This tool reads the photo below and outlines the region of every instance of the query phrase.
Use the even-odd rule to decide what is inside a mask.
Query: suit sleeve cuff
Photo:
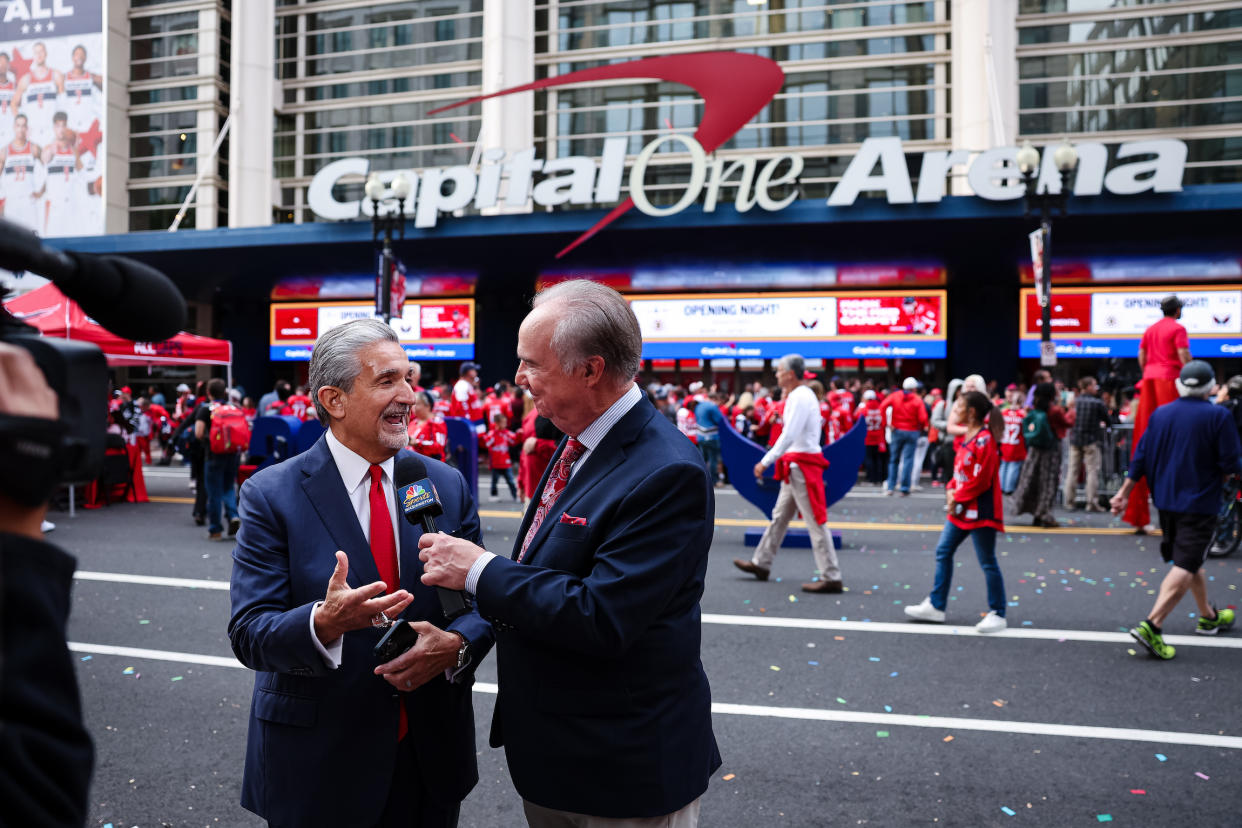
[[[311,640],[327,667],[334,670],[340,668],[343,648],[343,636],[339,637],[330,645],[325,646],[319,639],[315,631],[314,623],[315,613],[323,602],[316,602],[309,616],[309,625]]]
[[[465,583],[465,590],[472,595],[476,594],[478,581],[484,569],[496,556],[493,552],[484,551],[472,566],[467,575]]]

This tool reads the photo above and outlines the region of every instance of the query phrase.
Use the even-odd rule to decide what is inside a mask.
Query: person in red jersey
[[[893,431],[893,439],[890,451],[888,478],[885,494],[891,496],[898,487],[898,476],[900,471],[900,491],[902,496],[909,496],[912,479],[915,475],[914,458],[919,436],[927,432],[929,425],[929,419],[926,407],[917,392],[918,380],[913,377],[906,377],[901,390],[891,394],[882,402],[881,410],[886,418],[891,410],[891,427]]]
[[[884,455],[887,450],[885,439],[885,424],[880,402],[874,390],[868,389],[863,392],[863,398],[854,415],[855,419],[865,418],[867,432],[864,439],[865,445],[865,463],[867,482],[878,485],[884,481]]]
[[[1004,495],[1012,494],[1017,485],[1022,464],[1026,457],[1026,447],[1021,425],[1027,409],[1022,405],[1023,395],[1017,384],[1010,384],[1006,390],[1006,401],[1001,410],[1003,422],[1003,430],[1000,442],[1001,459],[1000,472],[1001,488]]]
[[[305,386],[298,386],[295,393],[289,396],[279,413],[283,416],[294,416],[300,420],[305,421],[316,418],[312,399],[307,395]]]
[[[1138,362],[1144,373],[1138,388],[1138,401],[1131,446],[1131,456],[1137,447],[1153,412],[1159,407],[1179,398],[1176,382],[1182,367],[1191,360],[1187,331],[1179,321],[1184,303],[1175,295],[1169,295],[1163,299],[1160,306],[1164,317],[1145,330],[1140,343]],[[1149,505],[1149,490],[1145,480],[1138,480],[1135,485],[1123,516],[1123,520],[1136,528],[1136,533],[1143,534],[1153,531]]]
[[[411,419],[408,430],[410,447],[420,455],[444,461],[447,449],[447,428],[443,418],[434,413],[431,398],[426,392],[416,392]]]
[[[916,297],[905,297],[902,303],[902,323],[912,333],[928,335],[934,335],[937,330],[937,314],[935,309],[929,304]]]
[[[485,416],[489,423],[494,422],[496,415],[503,414],[507,420],[513,420],[513,414],[511,406],[511,398],[504,393],[503,383],[498,383],[490,389],[483,402]]]
[[[905,606],[904,613],[913,620],[943,624],[954,570],[953,554],[968,535],[972,537],[978,559],[985,576],[989,611],[974,627],[981,633],[999,632],[1006,628],[1006,596],[1003,579],[996,557],[995,546],[997,533],[1004,531],[1002,497],[999,478],[1000,455],[995,437],[988,428],[992,406],[985,393],[969,391],[960,396],[954,407],[958,409],[956,419],[968,427],[955,458],[954,475],[950,484],[952,503],[936,552],[936,573],[932,592],[920,604]]]
[[[493,418],[489,429],[481,438],[481,443],[487,448],[491,475],[490,500],[494,502],[499,500],[498,485],[500,479],[504,479],[508,486],[514,502],[519,500],[518,494],[512,472],[511,448],[518,443],[518,435],[508,428],[508,418],[502,413],[497,413]]]

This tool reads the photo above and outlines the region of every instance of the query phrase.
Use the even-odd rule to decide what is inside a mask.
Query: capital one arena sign
[[[507,206],[615,205],[612,210],[557,255],[565,255],[633,207],[650,216],[672,216],[701,200],[704,212],[715,212],[725,186],[736,188],[733,201],[739,213],[757,206],[768,211],[781,211],[797,198],[796,184],[805,164],[802,155],[786,154],[761,161],[754,157],[708,158],[772,100],[783,85],[784,73],[773,60],[732,51],[656,57],[587,69],[468,99],[428,112],[434,114],[487,99],[515,93],[600,80],[662,80],[691,86],[703,100],[703,118],[692,136],[674,133],[659,136],[641,149],[628,173],[629,197],[621,202],[628,138],[606,138],[600,160],[584,156],[539,160],[533,148],[510,154],[496,148],[483,152],[479,171],[464,165],[403,172],[412,185],[405,211],[421,229],[435,226],[441,214],[472,206],[483,210],[501,204],[501,182],[508,183],[502,202]],[[918,180],[911,179],[899,137],[866,138],[827,200],[829,207],[850,207],[862,192],[883,192],[890,204],[936,203],[945,197],[945,178],[954,167],[966,166],[968,183],[975,196],[996,202],[1021,198],[1025,189],[1017,164],[1018,147],[995,148],[977,154],[962,150],[924,151]],[[1180,191],[1187,153],[1185,142],[1172,139],[1123,142],[1115,153],[1116,164],[1108,170],[1108,150],[1099,142],[1076,143],[1079,160],[1072,194],[1092,197],[1106,191],[1118,195]],[[333,192],[342,179],[368,175],[370,161],[365,158],[346,158],[324,166],[314,177],[308,189],[308,205],[319,218],[348,221],[371,213],[372,205],[364,200],[340,201]],[[690,170],[679,200],[665,207],[651,203],[645,180],[654,156],[663,148],[688,153]],[[1044,152],[1039,187],[1058,193],[1061,181],[1050,152]],[[389,183],[398,171],[380,173],[381,180]]]

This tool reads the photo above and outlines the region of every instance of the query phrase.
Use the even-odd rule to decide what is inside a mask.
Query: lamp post
[[[1064,216],[1072,178],[1078,159],[1075,148],[1065,140],[1053,152],[1053,161],[1061,177],[1059,192],[1038,191],[1041,162],[1040,152],[1028,141],[1024,142],[1017,155],[1018,166],[1025,184],[1024,203],[1027,218],[1037,210],[1040,217],[1040,229],[1031,234],[1033,264],[1038,271],[1035,275],[1037,286],[1037,293],[1041,307],[1041,339],[1040,360],[1043,367],[1056,366],[1056,351],[1051,339],[1051,217],[1054,210]]]
[[[404,240],[404,202],[409,197],[411,188],[409,180],[400,172],[393,178],[389,193],[375,172],[368,176],[364,189],[366,197],[372,202],[373,211],[372,215],[373,243],[383,234],[379,277],[377,281],[376,312],[388,324],[393,316],[391,289],[393,254],[391,245],[394,228],[398,233],[400,238]],[[397,206],[395,211],[381,215],[381,204],[389,204],[394,201]]]

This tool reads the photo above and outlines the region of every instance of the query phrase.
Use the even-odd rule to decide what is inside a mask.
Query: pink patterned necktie
[[[563,451],[554,466],[545,485],[536,511],[524,540],[517,561],[522,561],[531,542],[547,514],[552,509],[568,482],[572,465],[581,457],[586,447],[575,438],[569,438]]]

